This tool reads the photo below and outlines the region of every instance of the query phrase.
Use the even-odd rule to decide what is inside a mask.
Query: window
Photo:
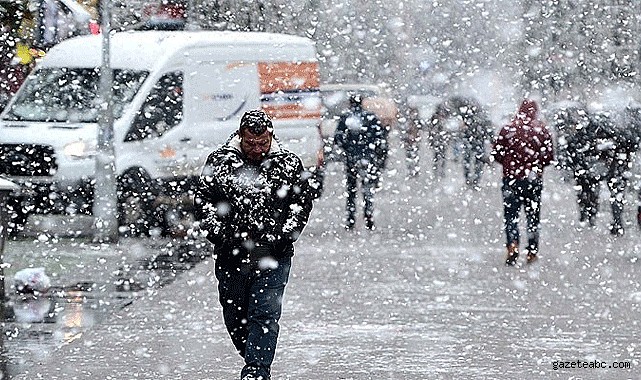
[[[16,95],[16,99],[4,119],[14,121],[89,123],[97,123],[100,116],[100,109],[99,68],[66,68],[41,68],[27,78],[23,89]],[[147,77],[149,72],[118,69],[114,69],[113,74],[113,112],[115,118],[120,118],[126,105],[130,103]]]
[[[132,125],[125,138],[125,141],[132,141],[150,138],[159,137],[180,123],[183,117],[183,76],[182,72],[173,72],[165,74],[161,77],[150,92],[141,108],[135,117]]]

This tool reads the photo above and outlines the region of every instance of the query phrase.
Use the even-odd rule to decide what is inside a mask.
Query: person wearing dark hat
[[[214,245],[215,273],[218,282],[219,298],[226,327],[233,343],[245,362],[241,375],[242,380],[258,379],[269,380],[277,342],[284,290],[288,280],[295,242],[303,231],[313,206],[314,192],[313,178],[306,174],[301,159],[296,155],[280,146],[274,135],[273,125],[267,114],[261,110],[251,110],[242,115],[239,129],[231,135],[228,142],[208,156],[200,177],[195,202],[201,230]]]
[[[538,116],[538,106],[536,102],[526,98],[521,104],[518,111],[510,124],[503,126],[493,144],[492,154],[496,161],[502,165],[503,169],[502,188],[507,255],[505,263],[509,266],[515,265],[519,254],[519,246],[520,240],[518,222],[521,207],[524,208],[527,221],[527,236],[526,257],[527,263],[532,263],[538,258],[541,199],[543,184],[542,180],[544,168],[550,164],[554,158],[553,143],[550,132],[542,120]]]
[[[347,191],[346,207],[347,211],[347,219],[345,227],[349,230],[354,229],[356,218],[356,197],[358,190],[358,182],[360,178],[364,202],[364,216],[367,229],[374,229],[373,211],[373,195],[377,186],[379,185],[380,175],[387,157],[387,131],[373,112],[363,110],[361,95],[355,94],[350,96],[350,110],[342,115],[337,125],[334,141],[343,151],[345,155],[345,164]]]

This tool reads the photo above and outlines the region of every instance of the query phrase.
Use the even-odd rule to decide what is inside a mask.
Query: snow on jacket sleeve
[[[223,168],[230,167],[227,165],[221,165],[221,160],[223,156],[220,151],[216,151],[209,156],[199,178],[198,187],[195,200],[196,212],[196,217],[200,222],[200,229],[206,233],[207,240],[215,244],[219,244],[227,237],[233,236],[234,233],[228,220],[230,213],[230,203],[225,194],[222,183],[220,181]]]
[[[294,176],[292,179],[293,186],[288,191],[286,204],[284,208],[284,214],[282,230],[275,234],[277,239],[285,243],[292,243],[296,241],[302,232],[306,225],[313,207],[313,201],[315,198],[315,190],[313,186],[314,177],[309,172],[305,170],[301,160],[296,156],[291,153],[290,157],[295,165]]]

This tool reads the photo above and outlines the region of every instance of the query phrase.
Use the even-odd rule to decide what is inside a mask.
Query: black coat
[[[617,126],[611,118],[603,114],[593,114],[588,117],[587,123],[582,123],[579,128],[568,131],[565,137],[565,164],[578,175],[589,175],[601,178],[610,178],[621,175],[630,165],[632,156],[637,148],[636,140],[628,128]]]
[[[360,107],[352,107],[350,111],[342,115],[337,125],[334,138],[337,145],[345,152],[347,164],[350,165],[353,163],[364,160],[368,162],[376,168],[380,170],[384,166],[387,155],[387,131],[374,114],[365,110]]]
[[[239,136],[232,136],[227,144],[210,154],[200,177],[196,200],[197,216],[200,221],[201,230],[206,231],[208,240],[216,245],[241,246],[256,244],[273,247],[271,254],[275,256],[293,255],[292,243],[296,241],[306,225],[313,206],[314,192],[313,180],[305,170],[299,157],[293,153],[279,147],[277,140],[273,140],[271,149],[266,158],[259,166],[247,161],[239,146]]]

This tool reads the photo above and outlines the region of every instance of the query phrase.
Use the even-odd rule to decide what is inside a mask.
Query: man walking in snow
[[[345,164],[347,188],[347,200],[346,204],[347,214],[346,228],[350,230],[354,228],[356,217],[356,197],[358,189],[358,181],[360,178],[364,202],[364,216],[367,229],[374,229],[373,210],[373,194],[379,182],[381,172],[387,157],[387,130],[381,124],[376,115],[363,109],[360,95],[355,94],[350,97],[350,110],[339,119],[335,133],[335,142],[345,153]]]
[[[518,219],[521,206],[524,206],[527,222],[527,262],[530,263],[537,259],[539,244],[539,227],[543,169],[553,161],[553,143],[548,128],[538,117],[538,105],[532,100],[525,99],[522,103],[512,122],[502,128],[493,144],[493,158],[503,166],[503,178],[502,189],[507,252],[506,265],[515,265],[519,254],[519,238]]]
[[[208,240],[213,243],[216,259],[215,272],[225,324],[233,343],[246,363],[240,374],[242,380],[269,380],[277,342],[284,290],[288,280],[295,242],[305,227],[312,209],[314,196],[313,178],[307,175],[299,157],[281,147],[274,135],[272,123],[267,114],[258,109],[244,113],[239,128],[223,146],[209,155],[200,177],[196,203],[202,230],[206,232]]]

